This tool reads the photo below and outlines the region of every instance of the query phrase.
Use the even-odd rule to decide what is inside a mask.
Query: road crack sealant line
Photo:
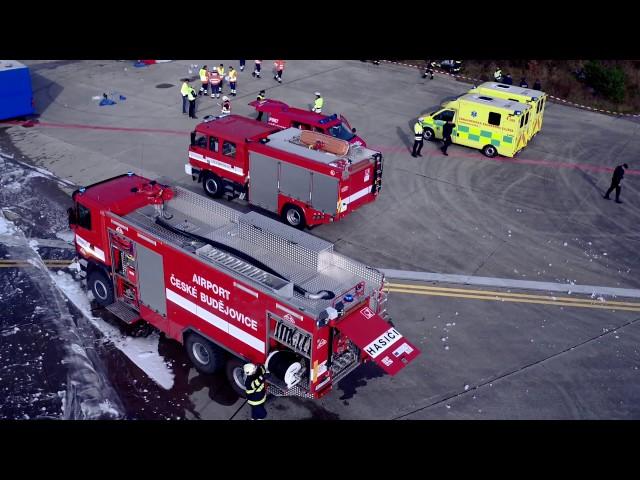
[[[640,114],[633,114],[623,113],[601,109],[571,102],[549,94],[547,94],[549,98],[560,104],[568,105],[596,112],[605,113],[616,116],[640,118]],[[454,74],[436,69],[432,69],[437,73],[455,78],[458,78],[471,81],[475,83],[484,81],[479,79],[462,75]],[[414,68],[421,70],[424,68],[421,66],[410,64],[387,60],[381,60],[386,63],[404,66]]]
[[[425,410],[448,401],[462,396],[475,391],[482,387],[499,381],[530,368],[536,366],[581,347],[608,335],[618,332],[618,331],[639,321],[640,317],[637,317],[611,330],[606,329],[601,333],[584,341],[563,350],[557,353],[533,362],[516,369],[497,375],[490,379],[469,387],[468,389],[450,394],[423,407],[418,408],[404,414],[393,417],[393,420],[403,419],[420,411]]]

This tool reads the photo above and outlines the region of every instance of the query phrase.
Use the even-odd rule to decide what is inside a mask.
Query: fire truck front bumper
[[[185,172],[186,174],[191,176],[193,181],[195,181],[199,179],[200,178],[201,170],[195,167],[188,163],[186,164],[185,165]]]

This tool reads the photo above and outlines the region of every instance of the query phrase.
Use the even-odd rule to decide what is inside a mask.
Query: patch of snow
[[[0,212],[0,235],[11,235],[17,232],[17,230],[14,224],[8,220]]]
[[[153,380],[164,389],[169,390],[173,387],[175,374],[158,352],[159,334],[155,332],[145,338],[135,338],[124,335],[116,327],[109,324],[100,318],[92,316],[89,298],[79,282],[74,280],[70,274],[59,270],[57,274],[50,271],[50,276],[63,293],[104,336],[106,340],[110,341]],[[106,413],[110,410],[103,409]]]
[[[55,233],[56,237],[64,241],[69,243],[73,243],[75,239],[75,237],[74,233],[70,230],[63,230]]]

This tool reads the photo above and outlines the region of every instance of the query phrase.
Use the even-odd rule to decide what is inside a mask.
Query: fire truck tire
[[[239,397],[244,398],[246,397],[244,382],[245,377],[243,370],[243,366],[246,362],[234,357],[228,360],[226,366],[225,371],[228,382],[234,391]]]
[[[205,193],[209,196],[213,198],[220,198],[223,192],[222,184],[219,178],[215,174],[209,173],[205,175],[204,174],[202,182]]]
[[[490,158],[491,158],[495,157],[498,153],[498,152],[495,146],[491,145],[487,145],[482,149],[482,153],[486,156]]]
[[[286,204],[282,211],[282,217],[285,223],[295,228],[302,229],[304,228],[306,223],[303,211],[298,207],[294,205]]]
[[[104,272],[100,270],[95,270],[89,274],[87,281],[90,289],[98,304],[105,306],[112,304],[114,301],[114,294],[112,282]]]
[[[223,350],[206,339],[199,335],[191,333],[186,339],[185,344],[186,353],[194,366],[199,372],[206,374],[213,374],[219,370],[223,364],[225,355]]]
[[[434,131],[430,128],[425,128],[423,134],[423,138],[428,141],[431,141],[435,139],[435,135]]]

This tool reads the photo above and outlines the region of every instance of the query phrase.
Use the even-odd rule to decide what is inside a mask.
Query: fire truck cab
[[[254,107],[256,111],[268,114],[268,124],[281,129],[291,128],[291,127],[303,130],[310,130],[332,136],[339,139],[347,141],[352,144],[366,146],[364,140],[355,134],[355,130],[351,126],[344,116],[335,114],[329,116],[314,112],[290,106],[282,101],[267,99],[261,101],[256,100],[249,103],[249,105]]]
[[[188,151],[189,161],[185,166],[185,171],[194,181],[201,182],[206,194],[214,198],[221,197],[246,199],[249,203],[279,215],[285,223],[297,228],[309,227],[342,219],[354,210],[376,199],[381,188],[383,161],[381,153],[321,133],[293,128],[281,130],[255,120],[236,115],[225,115],[199,124],[191,134],[191,144]]]
[[[253,212],[243,214],[212,200],[179,187],[171,187],[128,173],[75,191],[72,196],[74,204],[69,210],[69,224],[75,235],[75,245],[82,271],[97,302],[130,325],[144,320],[182,344],[196,369],[208,375],[224,368],[231,385],[239,395],[244,395],[243,363],[263,363],[271,374],[268,389],[273,394],[320,398],[331,390],[331,386],[370,359],[393,376],[421,353],[386,320],[384,278],[381,272],[335,252],[332,244]]]

